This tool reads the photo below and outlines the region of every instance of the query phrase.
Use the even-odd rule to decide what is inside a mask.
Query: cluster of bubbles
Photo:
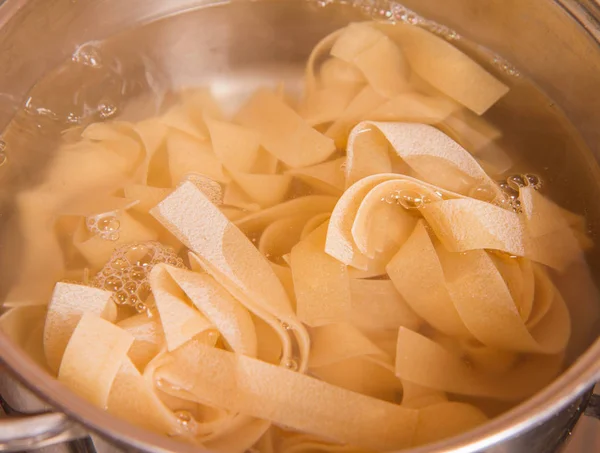
[[[496,55],[493,59],[492,62],[496,67],[504,73],[510,76],[518,78],[521,77],[521,73],[512,65],[508,61],[503,58]]]
[[[394,0],[316,0],[315,2],[318,6],[325,7],[331,4],[349,5],[360,10],[366,15],[375,20],[398,22],[420,26],[448,40],[457,40],[461,38],[455,31],[429,20],[425,19],[413,11]]]
[[[118,216],[119,216],[117,211],[110,212],[92,216],[86,217],[86,226],[89,232],[96,235],[102,239],[109,241],[116,241],[119,239],[120,223]]]
[[[514,211],[518,213],[522,212],[521,203],[519,197],[521,188],[527,187],[531,187],[536,190],[538,190],[542,187],[543,183],[540,177],[534,174],[528,174],[514,174],[509,176],[504,180],[499,182],[500,187],[506,196],[508,204]]]
[[[59,70],[50,74],[47,83],[33,89],[23,106],[23,110],[41,131],[46,130],[52,130],[57,127],[65,127],[84,126],[93,121],[100,121],[112,118],[118,113],[120,101],[127,92],[128,87],[122,73],[121,62],[114,58],[104,58],[100,44],[96,42],[91,42],[82,45],[75,50],[71,57]],[[51,85],[65,87],[61,92],[47,88]]]
[[[470,197],[489,202],[497,202],[501,205],[508,205],[509,208],[518,213],[522,212],[519,196],[521,188],[528,187],[538,190],[542,187],[542,181],[540,177],[534,174],[514,174],[497,183],[505,196],[500,200],[496,200],[496,193],[490,186],[476,186],[469,194]],[[422,208],[425,204],[433,201],[430,196],[422,194],[417,191],[408,189],[393,191],[380,199],[381,201],[391,205],[397,204],[408,210],[414,210]],[[442,194],[438,192],[434,193],[436,199],[443,199]]]
[[[399,205],[408,210],[413,210],[421,208],[427,203],[431,201],[430,197],[422,194],[414,190],[407,189],[393,191],[380,199],[381,201],[391,205],[395,204]],[[441,194],[435,194],[441,198]]]
[[[173,249],[155,241],[128,244],[115,249],[110,259],[92,280],[91,284],[101,289],[113,292],[113,300],[118,305],[128,305],[136,309],[139,313],[148,312],[149,308],[148,304],[151,291],[148,277],[153,267],[158,264],[164,263],[181,268],[185,268],[183,261]]]

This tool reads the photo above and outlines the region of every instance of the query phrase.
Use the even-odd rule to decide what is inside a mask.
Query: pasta
[[[585,220],[548,200],[535,184],[523,179],[515,202],[489,173],[486,151],[502,133],[480,116],[508,92],[506,85],[446,41],[419,27],[356,22],[324,38],[309,57],[305,74],[306,93],[294,109],[281,93],[259,88],[232,118],[226,117],[208,89],[187,90],[165,114],[135,123],[114,121],[87,126],[78,142],[60,147],[43,183],[17,199],[25,246],[20,272],[6,305],[12,308],[0,318],[0,327],[54,376],[78,395],[133,424],[213,451],[274,453],[393,451],[433,442],[473,428],[488,420],[479,399],[518,403],[551,382],[560,372],[572,332],[569,306],[552,277],[582,263],[582,248],[593,246],[584,233]],[[34,279],[37,289],[26,287]]]

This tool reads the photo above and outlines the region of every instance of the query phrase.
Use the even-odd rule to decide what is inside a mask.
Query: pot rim
[[[504,440],[515,437],[542,423],[567,406],[600,380],[600,338],[598,338],[562,375],[535,395],[519,405],[473,430],[441,441],[405,451],[412,453],[472,453],[489,448]],[[74,394],[23,353],[4,333],[0,330],[0,364],[5,365],[12,374],[36,395],[92,431],[121,444],[141,450],[167,453],[174,451],[189,453],[211,452],[197,446],[177,441],[130,424],[113,416]],[[600,5],[598,0],[552,0],[560,7],[600,46]],[[9,19],[28,0],[17,0],[6,4],[9,8],[8,15],[3,17]],[[0,19],[0,28],[4,21]]]

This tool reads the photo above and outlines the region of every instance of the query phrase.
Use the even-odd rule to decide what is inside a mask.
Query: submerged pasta
[[[17,198],[26,252],[0,326],[45,368],[80,396],[133,424],[219,452],[390,451],[433,442],[485,423],[487,402],[517,403],[550,383],[560,372],[571,332],[568,304],[551,278],[581,262],[583,249],[592,245],[584,231],[584,220],[546,199],[536,175],[516,175],[506,184],[498,184],[505,170],[482,165],[477,153],[502,134],[480,116],[509,91],[506,85],[438,36],[415,26],[355,23],[326,37],[308,58],[305,95],[292,107],[281,94],[261,87],[231,119],[225,116],[206,88],[182,93],[180,102],[161,116],[134,123],[116,121],[88,126],[78,142],[60,147],[43,183]],[[33,250],[49,251],[41,263]]]

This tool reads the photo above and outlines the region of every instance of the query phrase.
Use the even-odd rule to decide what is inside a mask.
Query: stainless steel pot
[[[450,26],[464,36],[499,53],[531,77],[565,112],[586,142],[596,161],[600,158],[600,5],[593,0],[404,0],[404,5],[423,15]],[[0,3],[0,131],[4,128],[37,80],[51,68],[70,56],[77,45],[87,41],[101,39],[137,24],[186,10],[223,2],[218,0],[6,0]],[[316,5],[307,2],[295,3],[293,9],[283,0],[273,17],[257,19],[251,12],[260,4],[250,4],[233,12],[222,9],[207,10],[191,28],[160,36],[162,48],[193,43],[195,67],[187,71],[219,76],[239,68],[250,53],[258,61],[278,58],[271,51],[257,52],[260,42],[277,41],[282,54],[302,60],[316,42],[330,31],[345,24],[354,17],[347,9],[332,7],[317,21],[312,14]],[[0,450],[22,450],[84,435],[86,430],[99,433],[125,448],[156,452],[167,451],[198,452],[196,448],[148,432],[120,421],[75,396],[46,374],[0,333],[0,358],[7,369],[53,409],[41,415],[14,417],[0,421]],[[464,452],[549,452],[560,444],[590,400],[589,389],[600,377],[600,341],[596,341],[556,382],[523,404],[476,430],[434,445],[416,449],[412,453]],[[24,399],[18,391],[27,413],[40,411],[38,399]],[[14,379],[4,376],[0,390],[5,396],[14,386]],[[598,400],[594,399],[589,412],[598,415]]]

